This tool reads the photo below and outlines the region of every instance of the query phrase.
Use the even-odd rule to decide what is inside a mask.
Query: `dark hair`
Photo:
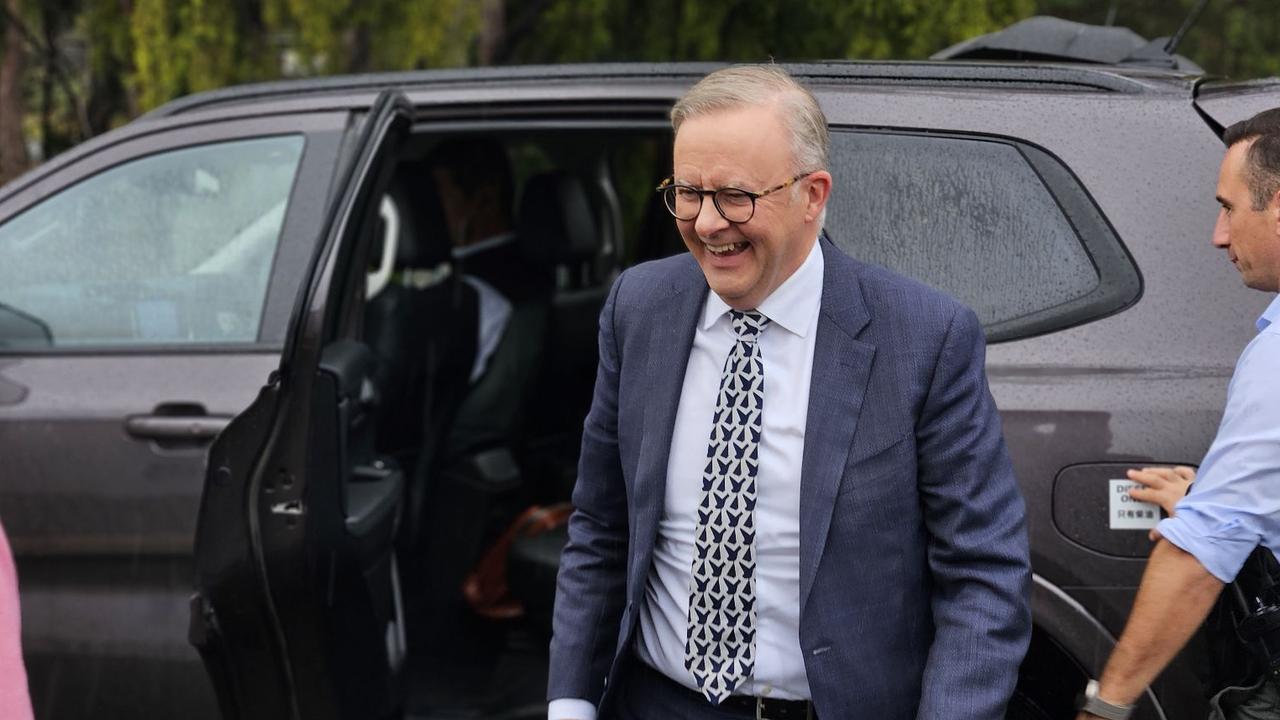
[[[427,166],[443,169],[460,190],[468,194],[478,192],[486,187],[497,187],[502,208],[509,212],[513,204],[514,188],[513,176],[509,158],[503,144],[490,137],[470,136],[447,139],[435,146],[426,158]]]
[[[1246,181],[1250,191],[1252,210],[1259,211],[1265,209],[1270,201],[1280,189],[1280,107],[1261,112],[1246,120],[1232,124],[1223,132],[1223,141],[1229,148],[1239,143],[1253,141],[1246,155]]]

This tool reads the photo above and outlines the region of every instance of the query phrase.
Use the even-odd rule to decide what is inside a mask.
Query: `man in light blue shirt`
[[[1280,323],[1280,298],[1276,298],[1257,321],[1259,333],[1241,354],[1228,393],[1228,400],[1218,434],[1202,462],[1194,491],[1178,503],[1175,515],[1160,522],[1157,534],[1196,558],[1210,574],[1225,583],[1232,581],[1253,549],[1261,543],[1280,555]]]
[[[1135,701],[1204,621],[1226,583],[1233,581],[1249,555],[1259,544],[1280,553],[1280,323],[1280,302],[1277,298],[1257,321],[1259,333],[1242,352],[1229,387],[1227,403],[1219,430],[1203,462],[1192,492],[1177,504],[1175,515],[1161,522],[1153,534],[1158,537],[1127,625],[1099,682],[1090,682],[1079,719],[1127,717]],[[1223,137],[1228,149],[1221,168],[1216,195],[1221,207],[1212,243],[1225,251],[1248,287],[1270,293],[1280,291],[1280,108],[1228,127]],[[1280,718],[1275,708],[1275,687],[1268,685],[1260,691],[1270,697],[1229,718]]]

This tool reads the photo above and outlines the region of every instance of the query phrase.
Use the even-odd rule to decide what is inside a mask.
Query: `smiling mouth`
[[[712,245],[704,242],[703,247],[711,254],[718,257],[727,257],[739,254],[748,247],[749,243],[745,241],[721,245]]]

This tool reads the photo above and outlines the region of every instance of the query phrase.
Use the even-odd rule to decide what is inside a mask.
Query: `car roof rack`
[[[141,119],[155,119],[230,105],[269,101],[273,99],[330,96],[340,93],[373,92],[390,87],[412,90],[426,87],[497,82],[528,82],[614,79],[639,82],[692,81],[726,64],[705,62],[679,62],[675,63],[608,63],[423,70],[282,80],[228,87],[178,98],[146,113]],[[1017,65],[977,61],[970,62],[830,60],[780,63],[798,77],[810,81],[835,81],[854,84],[965,87],[1024,87],[1128,93],[1142,93],[1155,89],[1150,80],[1159,79],[1162,73],[1144,68],[1123,69],[1077,65]],[[1165,80],[1183,80],[1171,73]]]
[[[1074,62],[1121,66],[1140,66],[1167,69],[1190,74],[1203,75],[1203,69],[1182,55],[1166,52],[1170,38],[1159,38],[1149,41],[1127,27],[1090,25],[1049,16],[1036,16],[1013,24],[1002,30],[966,40],[935,53],[932,60],[1021,60],[1025,61]]]

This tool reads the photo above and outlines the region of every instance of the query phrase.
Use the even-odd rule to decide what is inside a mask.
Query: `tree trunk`
[[[53,80],[58,71],[57,66],[58,60],[56,42],[58,15],[59,11],[66,11],[64,7],[56,7],[47,2],[42,5],[42,28],[44,44],[43,61],[43,72],[41,78],[41,98],[40,119],[41,133],[40,158],[47,159],[52,155],[52,142]],[[67,98],[68,105],[73,105],[72,99]]]
[[[25,114],[25,105],[22,92],[24,67],[24,40],[15,22],[5,22],[3,56],[0,60],[0,183],[7,182],[25,171],[29,163],[23,129],[23,121]],[[21,10],[21,0],[5,0],[8,17],[19,18]]]
[[[478,64],[482,66],[489,66],[495,64],[504,53],[500,52],[500,48],[505,39],[505,0],[484,0],[482,7],[481,26],[478,42]]]
[[[502,33],[495,45],[493,52],[493,64],[501,65],[509,62],[515,54],[517,48],[525,38],[531,34],[537,26],[540,17],[550,4],[550,0],[530,0],[524,4],[520,14],[515,16],[512,22],[507,23],[505,16],[502,16]]]
[[[348,62],[347,63],[346,72],[354,74],[370,72],[372,68],[372,33],[368,22],[363,21],[348,31],[346,41]]]

